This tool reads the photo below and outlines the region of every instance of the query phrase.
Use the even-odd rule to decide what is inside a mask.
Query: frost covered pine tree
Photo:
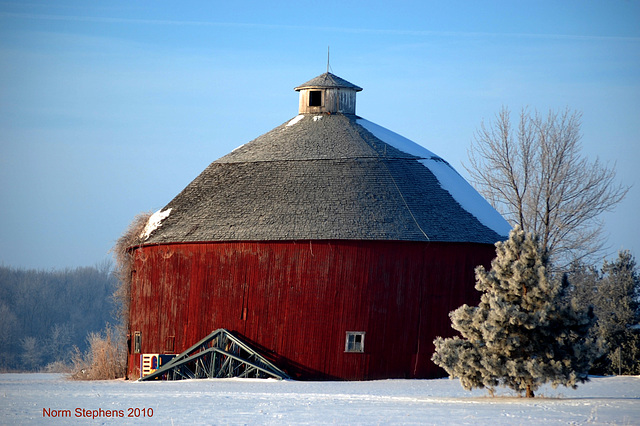
[[[618,252],[618,257],[612,261],[605,260],[600,272],[594,267],[575,262],[570,273],[573,295],[578,305],[584,307],[593,306],[598,322],[591,333],[603,342],[605,351],[602,357],[595,362],[593,370],[597,374],[640,374],[640,271],[633,255],[627,250]]]
[[[492,262],[490,272],[481,266],[476,268],[476,289],[482,293],[480,304],[476,308],[465,305],[450,313],[453,328],[463,336],[444,339],[439,336],[434,342],[436,349],[432,360],[447,371],[452,378],[459,378],[464,389],[487,388],[492,395],[496,386],[506,386],[531,398],[542,384],[550,382],[554,388],[560,385],[574,387],[588,380],[588,372],[593,360],[599,353],[598,344],[588,337],[589,331],[595,320],[593,313],[580,311],[567,301],[566,292],[569,285],[565,277],[560,281],[549,280],[547,274],[547,261],[536,238],[517,227],[511,231],[508,241],[496,243],[497,256]]]

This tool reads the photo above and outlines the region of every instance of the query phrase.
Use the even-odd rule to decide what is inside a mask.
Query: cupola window
[[[311,90],[313,91],[309,91],[309,106],[322,106],[322,92],[317,90]]]

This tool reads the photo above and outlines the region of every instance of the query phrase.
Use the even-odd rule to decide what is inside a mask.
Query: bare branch
[[[512,129],[509,110],[503,107],[491,124],[482,123],[468,152],[469,166],[465,166],[477,188],[500,213],[513,225],[520,225],[523,230],[538,235],[542,245],[550,258],[557,266],[568,265],[572,260],[588,258],[600,254],[604,246],[602,233],[603,225],[599,218],[603,212],[612,210],[625,196],[630,188],[616,183],[615,167],[610,168],[604,165],[597,159],[592,162],[582,156],[580,150],[582,113],[567,109],[559,112],[551,111],[544,117],[536,112],[532,113],[526,108],[521,111],[517,129]]]

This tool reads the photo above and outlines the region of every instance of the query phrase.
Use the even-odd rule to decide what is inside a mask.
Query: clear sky
[[[365,89],[358,94],[357,114],[411,139],[446,159],[464,176],[468,147],[483,119],[489,122],[504,105],[516,113],[526,106],[546,114],[547,110],[568,108],[583,112],[583,154],[616,167],[620,182],[634,187],[615,211],[604,216],[612,254],[623,248],[640,254],[640,0],[575,1],[405,1],[285,2],[117,0],[101,1],[0,1],[0,265],[46,269],[94,265],[110,257],[109,250],[137,213],[161,209],[212,161],[297,115],[298,95],[292,88],[324,72],[330,45],[332,72]]]

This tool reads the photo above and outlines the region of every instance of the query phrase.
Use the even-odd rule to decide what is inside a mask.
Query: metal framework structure
[[[210,334],[188,349],[173,358],[152,373],[139,379],[140,381],[157,380],[175,380],[209,378],[229,378],[233,377],[248,378],[265,378],[290,379],[288,375],[262,356],[256,351],[224,329],[218,329]]]

